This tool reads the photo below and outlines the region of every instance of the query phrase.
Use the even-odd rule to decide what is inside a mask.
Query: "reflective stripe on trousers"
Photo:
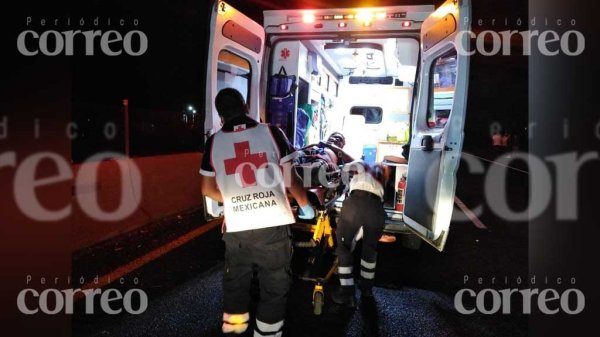
[[[234,314],[224,313],[223,318],[222,332],[227,333],[242,334],[247,330],[248,326],[249,317],[249,313],[238,314]]]
[[[368,262],[362,259],[361,260],[361,270],[360,274],[362,278],[367,279],[369,280],[374,279],[375,274],[376,262]]]
[[[338,266],[338,275],[340,280],[340,284],[343,286],[353,286],[354,284],[353,271],[353,266]]]
[[[254,337],[282,337],[282,329],[284,324],[284,320],[271,324],[263,322],[257,319],[256,322],[256,327],[254,333]]]

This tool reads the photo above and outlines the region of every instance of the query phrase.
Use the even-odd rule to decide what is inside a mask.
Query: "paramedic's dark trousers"
[[[361,279],[361,286],[368,288],[372,288],[374,280],[377,256],[377,243],[383,233],[386,214],[381,201],[376,195],[365,191],[355,190],[351,194],[344,202],[340,215],[339,221],[336,231],[338,245],[336,251],[339,260],[338,269],[338,273],[341,286],[354,286],[353,269],[353,251],[355,247],[357,235],[362,231],[363,243],[362,247],[360,271]]]
[[[249,321],[250,288],[254,270],[258,272],[258,280],[260,287],[260,301],[257,308],[254,336],[262,336],[277,337],[282,335],[287,297],[291,281],[290,263],[291,259],[291,243],[289,225],[269,228],[231,233],[226,233],[222,236],[226,246],[223,282],[224,301],[223,332],[227,334],[237,334],[244,333],[248,327]]]

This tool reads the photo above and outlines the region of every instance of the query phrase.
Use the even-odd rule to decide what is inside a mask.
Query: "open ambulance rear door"
[[[470,21],[470,0],[448,0],[425,20],[421,28],[421,58],[417,104],[413,114],[412,133],[408,168],[404,214],[404,221],[408,227],[424,240],[440,251],[444,249],[452,216],[456,182],[456,175],[461,155],[467,96],[469,69],[469,34],[466,34]]]
[[[220,129],[221,123],[214,104],[214,98],[221,89],[229,87],[237,89],[244,97],[249,107],[250,117],[259,120],[259,103],[260,79],[263,59],[265,36],[263,27],[223,1],[216,1],[212,7],[211,14],[209,44],[207,63],[207,71],[205,101],[205,135],[209,136]],[[223,213],[223,209],[217,202],[205,197],[205,213],[213,217],[220,217]]]

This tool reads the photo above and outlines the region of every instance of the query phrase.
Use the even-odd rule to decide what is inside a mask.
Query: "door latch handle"
[[[429,152],[433,151],[434,145],[434,141],[432,136],[430,135],[426,135],[422,138],[421,143],[421,144],[423,151],[428,152]]]

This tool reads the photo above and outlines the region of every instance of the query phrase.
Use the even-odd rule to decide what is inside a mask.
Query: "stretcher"
[[[315,220],[309,221],[299,219],[293,227],[297,230],[313,233],[307,241],[294,241],[294,247],[308,250],[308,256],[306,260],[307,267],[303,273],[295,274],[299,279],[314,283],[312,298],[313,311],[315,315],[320,315],[324,304],[324,285],[337,270],[337,260],[334,255],[335,241],[335,227],[336,211],[335,204],[347,191],[347,186],[343,184],[341,176],[341,167],[325,173],[327,182],[313,187],[309,189],[309,199],[316,212]]]

